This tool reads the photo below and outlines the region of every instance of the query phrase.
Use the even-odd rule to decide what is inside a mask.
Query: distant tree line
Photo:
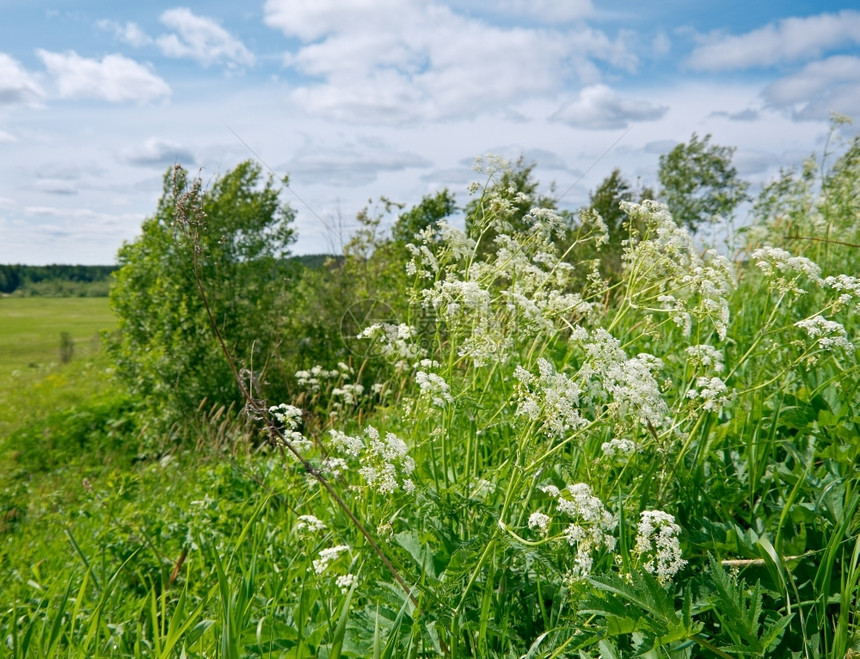
[[[107,296],[111,274],[119,267],[114,265],[65,265],[57,264],[38,266],[14,264],[10,265],[0,265],[0,294],[33,295]]]
[[[35,266],[16,264],[0,264],[0,295],[13,295],[23,297],[108,297],[113,273],[120,267],[116,265],[70,265],[56,264],[41,266]],[[326,254],[292,256],[289,260],[311,269],[320,268],[330,259],[340,259]]]

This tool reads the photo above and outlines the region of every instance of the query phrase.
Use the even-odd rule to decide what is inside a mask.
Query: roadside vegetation
[[[752,194],[731,164],[733,151],[696,136],[660,159],[660,191],[634,190],[617,170],[592,192],[590,207],[570,214],[540,190],[529,163],[482,158],[465,204],[446,189],[407,209],[387,199],[359,214],[360,229],[339,257],[312,268],[288,258],[294,214],[257,165],[245,162],[205,189],[178,166],[165,173],[163,197],[139,238],[120,249],[99,350],[81,351],[74,329],[70,359],[42,368],[48,349],[33,338],[28,371],[3,349],[26,339],[0,335],[0,368],[34,374],[2,386],[11,406],[0,417],[0,642],[11,657],[741,657],[848,657],[860,654],[860,373],[856,351],[860,305],[860,138],[840,140],[838,122],[825,152]],[[696,243],[692,229],[730,223],[748,200],[753,210],[731,253]]]

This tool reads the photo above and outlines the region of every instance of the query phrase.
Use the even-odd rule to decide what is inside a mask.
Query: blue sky
[[[860,119],[860,12],[847,2],[598,2],[594,0],[269,0],[203,3],[0,0],[0,263],[111,263],[121,242],[135,237],[144,218],[154,212],[165,170],[176,162],[210,179],[255,154],[278,174],[291,176],[286,197],[298,211],[296,253],[336,252],[348,237],[358,210],[381,195],[408,204],[446,186],[465,204],[473,157],[492,152],[514,160],[521,154],[535,164],[538,179],[564,193],[562,205],[576,209],[616,166],[633,184],[655,185],[658,156],[695,133],[712,135],[713,143],[737,147],[735,163],[754,188],[822,147],[832,110]]]

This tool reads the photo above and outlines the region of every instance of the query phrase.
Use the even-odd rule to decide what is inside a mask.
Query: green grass
[[[112,328],[116,324],[107,298],[0,298],[0,372],[7,375],[16,370],[43,368],[60,362],[60,349],[61,333],[68,332],[74,342],[75,353],[85,357],[97,352],[98,332]]]
[[[106,298],[16,298],[0,297],[0,444],[10,432],[46,415],[69,407],[112,386],[109,365],[100,348],[99,331],[111,329],[116,323]],[[73,350],[70,362],[62,364],[60,348],[62,332],[68,333],[73,341]]]

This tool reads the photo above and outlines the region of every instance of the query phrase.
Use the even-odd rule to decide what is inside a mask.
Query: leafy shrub
[[[119,266],[111,293],[111,303],[118,319],[118,329],[106,346],[116,365],[118,375],[146,405],[150,421],[164,429],[196,412],[204,398],[210,406],[238,404],[238,392],[230,369],[212,335],[211,319],[228,342],[239,366],[247,369],[263,381],[270,366],[269,360],[279,339],[278,327],[288,311],[282,289],[291,268],[284,258],[293,239],[293,211],[280,201],[273,180],[262,181],[260,166],[246,161],[213,182],[210,189],[203,191],[200,182],[189,182],[186,171],[176,166],[165,174],[164,192],[155,215],[144,222],[142,236],[119,249]],[[205,218],[205,224],[183,225],[178,221],[191,211]],[[195,277],[195,265],[206,288],[208,306],[201,297]],[[185,230],[195,233],[193,245]]]

